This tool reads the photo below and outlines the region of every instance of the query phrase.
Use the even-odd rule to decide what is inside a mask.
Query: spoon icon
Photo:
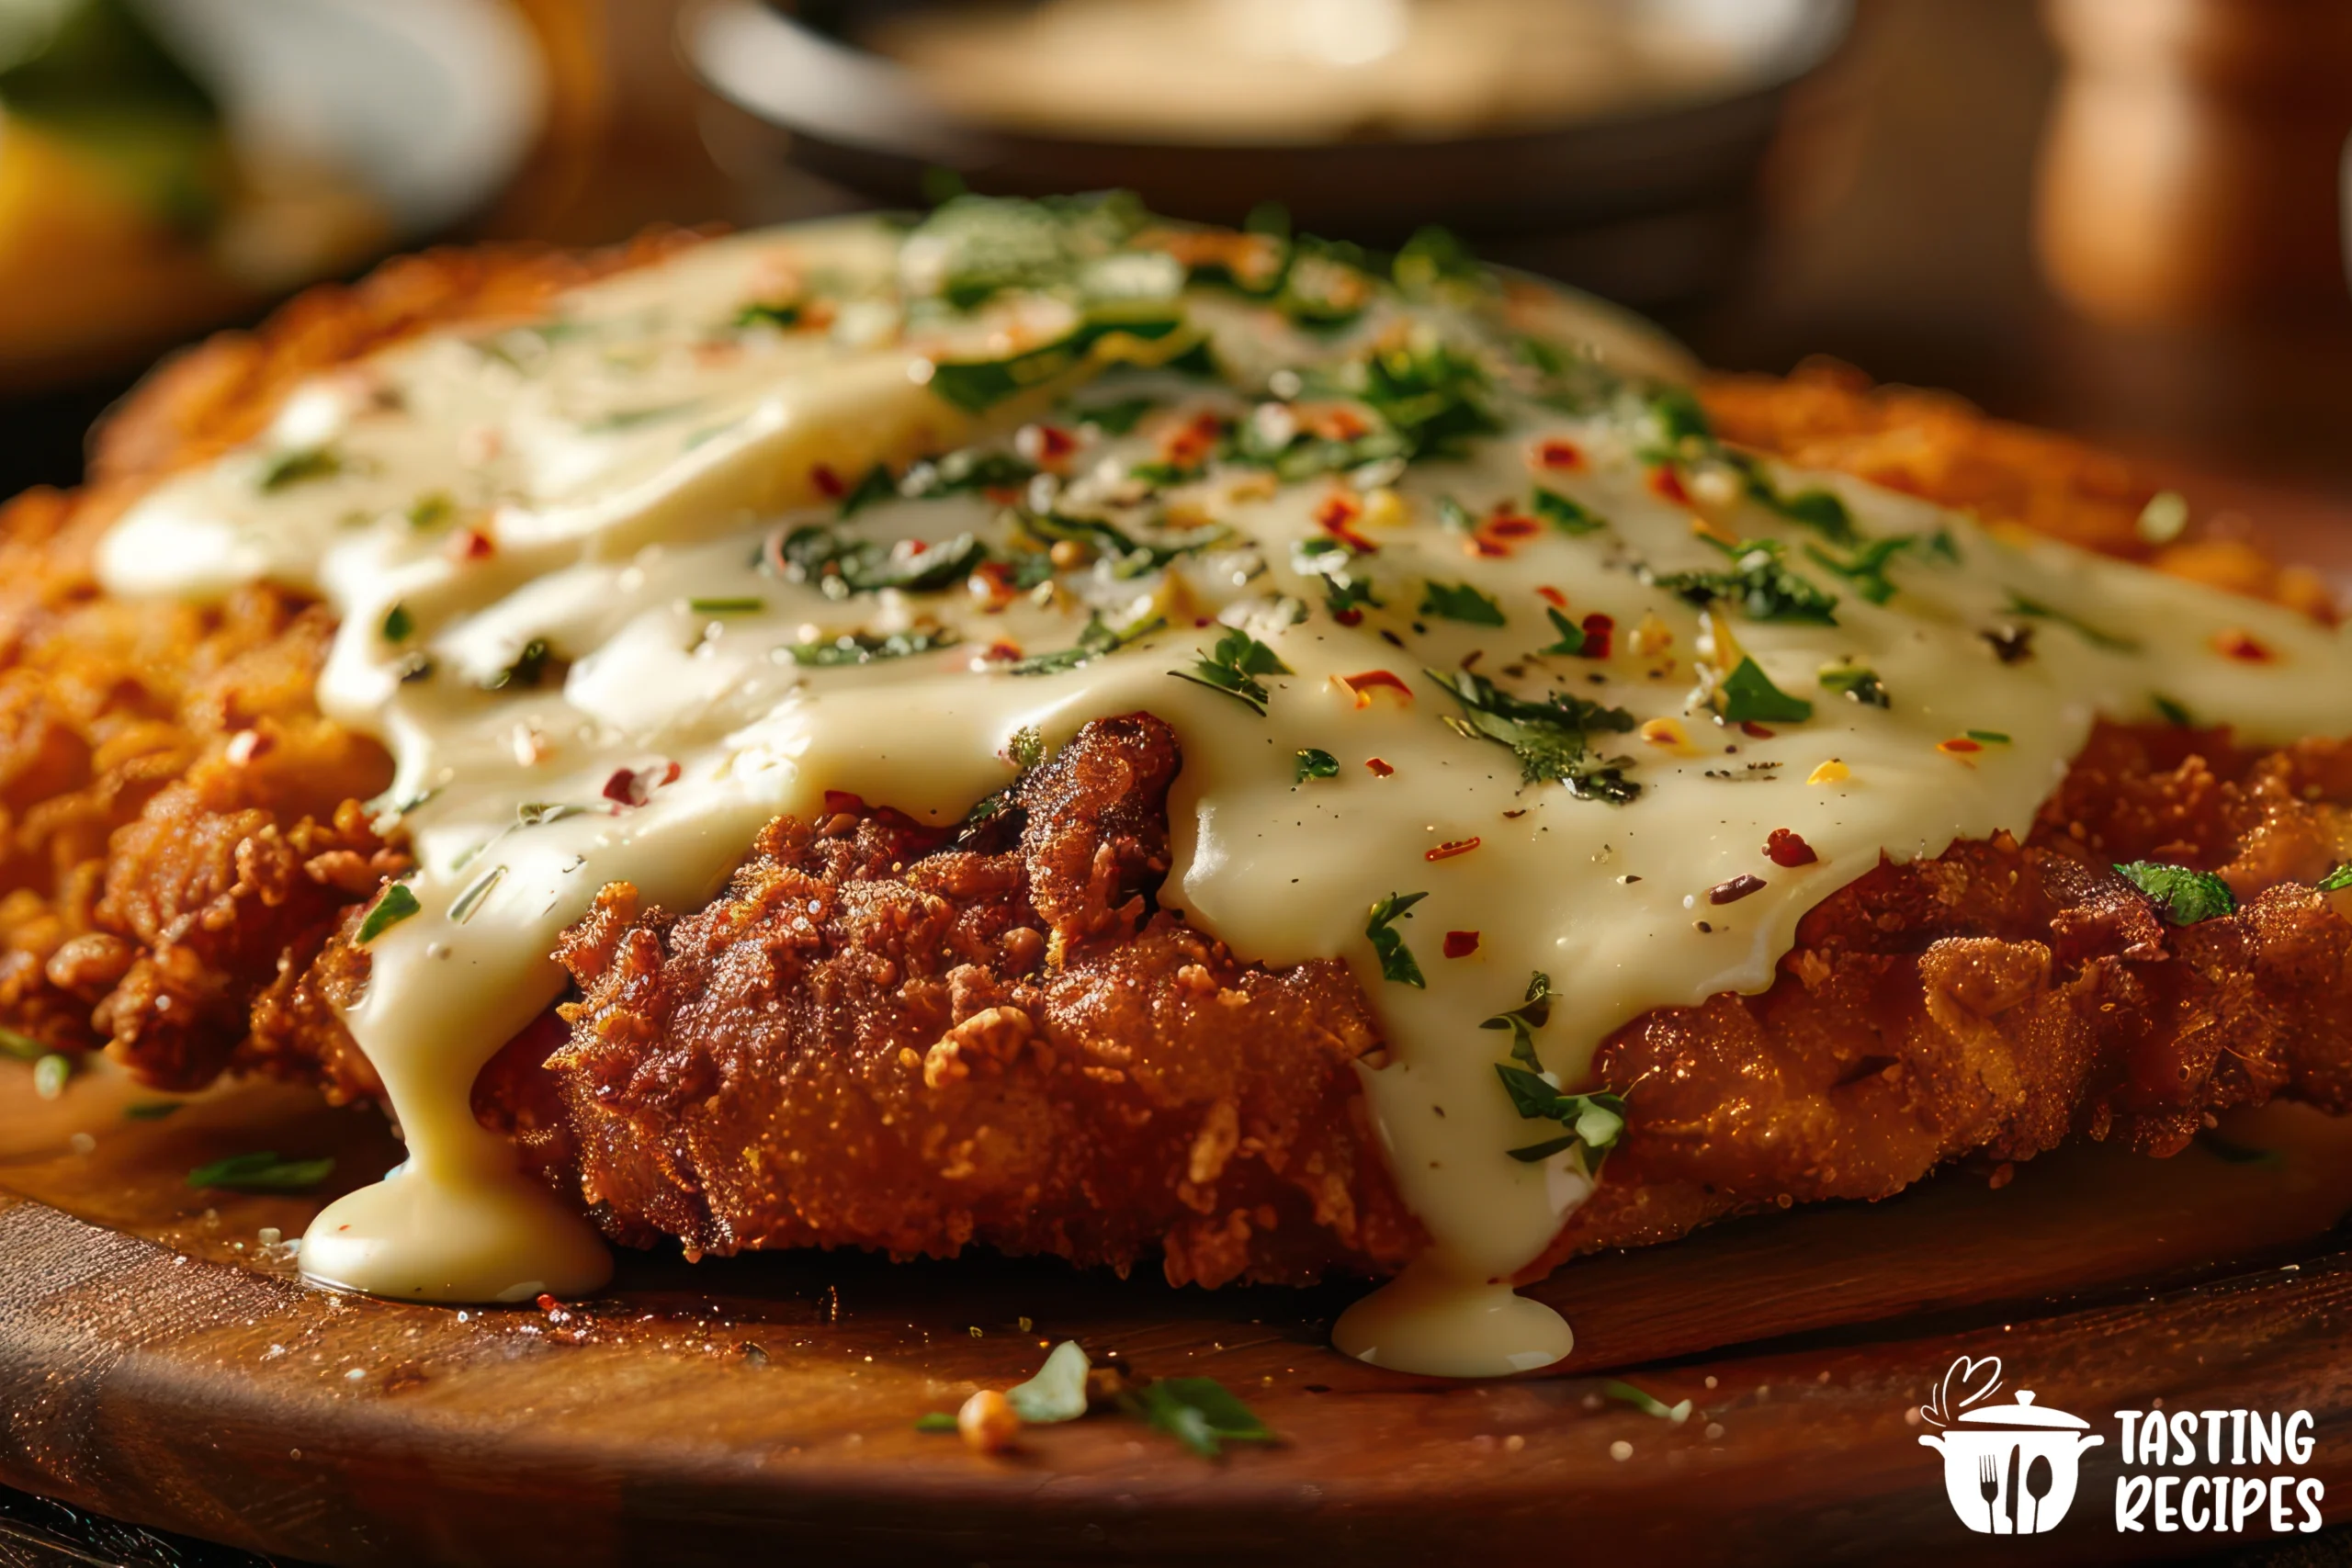
[[[2038,1533],[2040,1504],[2052,1489],[2054,1483],[2053,1468],[2048,1456],[2037,1454],[2030,1462],[2024,1473],[2024,1489],[2032,1501],[2032,1523],[2027,1527],[2028,1533]]]

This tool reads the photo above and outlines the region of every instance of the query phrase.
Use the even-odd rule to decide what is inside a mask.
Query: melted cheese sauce
[[[1025,730],[1058,745],[1093,716],[1150,710],[1182,741],[1168,902],[1243,954],[1273,965],[1335,956],[1351,964],[1383,1022],[1389,1059],[1359,1069],[1393,1175],[1435,1241],[1430,1256],[1341,1322],[1341,1348],[1383,1365],[1465,1376],[1524,1370],[1566,1354],[1566,1325],[1506,1289],[1605,1175],[1608,1103],[1518,1104],[1497,1068],[1517,1065],[1537,1098],[1586,1082],[1596,1043],[1645,1010],[1768,987],[1805,910],[1876,863],[2029,824],[2099,714],[2146,719],[2172,704],[2267,741],[2352,728],[2352,681],[2336,635],[2282,611],[2035,540],[2006,539],[1912,499],[1725,454],[1656,389],[1679,357],[1621,319],[1561,295],[1472,284],[1375,291],[1358,315],[1310,330],[1280,305],[1194,284],[1166,255],[1114,244],[1079,288],[1002,288],[966,310],[944,303],[933,236],[865,222],[738,237],[575,292],[547,320],[434,334],[314,380],[251,448],[168,481],[120,521],[102,553],[112,592],[204,596],[260,575],[318,591],[344,619],[318,694],[329,716],[383,739],[399,767],[381,810],[410,833],[419,866],[377,909],[368,987],[346,1022],[388,1087],[408,1161],[324,1212],[303,1241],[303,1270],[321,1281],[420,1300],[512,1300],[594,1290],[610,1269],[601,1244],[471,1119],[468,1093],[483,1062],[562,992],[555,941],[615,879],[673,908],[707,901],[775,814],[820,812],[833,790],[945,822],[1010,781]],[[1538,974],[1551,989],[1516,1064],[1505,1026]],[[1347,381],[1378,353],[1405,383]],[[1803,864],[1767,855],[1775,830],[1803,840]],[[1519,342],[1527,332],[1570,349],[1567,367]],[[1137,326],[1136,299],[1156,299],[1174,326]]]

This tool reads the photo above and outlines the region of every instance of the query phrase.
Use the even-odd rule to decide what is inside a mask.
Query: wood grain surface
[[[1454,1384],[1368,1369],[1328,1349],[1329,1325],[1354,1289],[1200,1291],[993,1257],[896,1266],[865,1256],[808,1254],[707,1261],[630,1253],[606,1295],[560,1308],[460,1311],[322,1292],[298,1283],[285,1247],[322,1203],[399,1158],[380,1115],[282,1085],[226,1085],[154,1120],[125,1114],[156,1100],[103,1069],[40,1101],[23,1066],[0,1060],[0,1482],[138,1523],[334,1565],[869,1562],[1429,1562],[1495,1557],[1773,1562],[2064,1562],[2206,1555],[2248,1538],[2114,1532],[2118,1409],[2312,1410],[2328,1521],[2352,1519],[2352,1129],[2288,1105],[2243,1115],[2170,1161],[2073,1147],[2010,1170],[1962,1164],[1883,1204],[1828,1204],[1725,1224],[1672,1246],[1574,1263],[1534,1290],[1574,1322],[1578,1348],[1565,1365],[1508,1382]],[[1915,1409],[1958,1355],[2002,1357],[2007,1381],[2110,1436],[2086,1456],[2080,1499],[2052,1534],[1991,1541],[1965,1531],[1944,1501],[1939,1456],[1919,1447]],[[1282,1439],[1209,1461],[1115,1413],[1027,1432],[1016,1454],[984,1459],[913,1421],[1024,1377],[1065,1337],[1143,1376],[1213,1375],[1249,1402]],[[258,1198],[190,1190],[190,1168],[255,1148],[338,1162],[320,1193]],[[2342,568],[2352,534],[2333,508],[2262,508],[2284,552]],[[1613,1379],[1696,1409],[1678,1425],[1608,1395]]]

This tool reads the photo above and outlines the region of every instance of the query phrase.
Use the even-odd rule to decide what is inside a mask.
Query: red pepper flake
[[[1586,458],[1580,447],[1566,439],[1552,438],[1539,442],[1534,454],[1537,467],[1555,471],[1571,471],[1583,468],[1586,465]]]
[[[1386,670],[1374,670],[1349,675],[1336,675],[1330,678],[1351,693],[1358,708],[1369,707],[1374,692],[1383,689],[1393,690],[1404,703],[1412,702],[1412,692],[1404,681]]]
[[[657,778],[652,769],[639,770],[617,769],[606,781],[600,791],[604,797],[622,807],[643,806],[653,791],[674,782],[682,775],[682,765],[673,760],[666,762]]]
[[[1655,494],[1675,504],[1687,507],[1692,504],[1690,497],[1677,469],[1671,464],[1660,466],[1650,470],[1647,480],[1648,486]]]
[[[1719,906],[1736,902],[1763,889],[1767,885],[1762,878],[1749,874],[1744,874],[1709,889],[1707,896],[1709,904]]]
[[[1753,739],[1772,739],[1775,735],[1775,731],[1753,720],[1742,720],[1739,727],[1743,734]]]
[[[1779,828],[1771,830],[1764,848],[1765,854],[1774,864],[1785,868],[1792,868],[1815,863],[1818,860],[1817,853],[1800,835],[1790,829]]]
[[[1425,860],[1431,863],[1441,862],[1464,854],[1478,848],[1482,841],[1480,837],[1473,836],[1464,840],[1447,841],[1425,852]]]
[[[1010,567],[1002,562],[991,560],[980,563],[967,579],[969,589],[982,599],[982,610],[989,613],[1001,612],[1018,596],[1018,590],[1013,586]]]
[[[1476,952],[1480,942],[1480,932],[1476,931],[1450,931],[1445,932],[1442,941],[1442,954],[1450,960],[1466,957]]]
[[[991,643],[982,655],[983,660],[989,661],[1006,661],[1018,660],[1022,656],[1021,648],[1016,644],[1001,639]]]
[[[1566,595],[1555,587],[1547,586],[1539,586],[1535,591],[1538,595],[1555,607],[1565,609],[1568,602]]]
[[[1938,742],[1937,749],[1947,755],[1962,756],[1978,752],[1983,750],[1982,744],[1973,739],[1959,737]]]
[[[2210,643],[2214,651],[2226,658],[2252,663],[2267,663],[2272,661],[2278,657],[2272,649],[2250,633],[2237,627],[2215,633]]]
[[[1593,613],[1583,617],[1580,626],[1584,639],[1580,656],[1588,659],[1605,660],[1611,656],[1615,624],[1613,618],[1604,614]]]
[[[1364,766],[1376,776],[1385,778],[1393,775],[1396,770],[1380,758],[1374,757],[1365,760]]]
[[[1347,491],[1334,491],[1317,506],[1314,520],[1324,532],[1359,554],[1375,553],[1379,546],[1354,531],[1352,525],[1362,513],[1362,502],[1354,496]]]
[[[867,807],[862,797],[853,793],[828,789],[823,795],[824,807],[829,816],[863,814]]]
[[[1057,471],[1078,449],[1079,443],[1075,434],[1056,425],[1041,423],[1023,426],[1015,438],[1016,449],[1022,457],[1042,468]]]
[[[1309,433],[1322,439],[1340,441],[1354,440],[1369,433],[1371,427],[1356,411],[1344,404],[1324,404],[1312,407],[1295,407],[1294,414]]]
[[[1222,438],[1226,428],[1225,421],[1214,412],[1204,412],[1164,434],[1159,439],[1159,456],[1164,462],[1178,469],[1189,469],[1198,467],[1207,459]]]
[[[847,494],[847,486],[839,474],[828,465],[820,463],[812,467],[810,475],[813,485],[825,497],[831,500],[840,500]]]
[[[1481,532],[1500,539],[1519,539],[1534,536],[1541,532],[1542,525],[1535,519],[1499,507],[1482,526]]]
[[[495,552],[495,544],[488,534],[474,528],[463,528],[452,534],[445,549],[450,558],[460,561],[480,560],[491,558]]]

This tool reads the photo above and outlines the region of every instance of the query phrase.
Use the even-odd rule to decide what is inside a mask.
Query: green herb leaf
[[[328,479],[345,472],[345,463],[338,452],[329,445],[288,448],[266,457],[255,479],[255,487],[261,493],[273,493],[299,484]]]
[[[2162,717],[2176,728],[2194,728],[2194,721],[2189,710],[2177,700],[2161,694],[2151,694],[2150,699],[2151,705]]]
[[[1371,906],[1365,933],[1379,960],[1385,979],[1417,988],[1426,988],[1426,979],[1415,958],[1394,924],[1427,896],[1424,891],[1408,894],[1393,894]]]
[[[1575,536],[1589,535],[1605,529],[1607,522],[1573,500],[1544,488],[1537,487],[1533,491],[1532,505],[1535,515],[1564,534]]]
[[[1329,752],[1318,749],[1306,748],[1295,751],[1295,783],[1303,784],[1312,779],[1329,779],[1338,777],[1340,770],[1339,761]]]
[[[125,1107],[122,1114],[126,1120],[143,1122],[163,1120],[179,1111],[185,1102],[175,1100],[136,1102]]]
[[[526,642],[512,662],[480,683],[481,689],[487,692],[536,687],[549,674],[552,668],[560,663],[549,643],[545,638],[534,637]]]
[[[1847,580],[1857,593],[1872,604],[1887,604],[1897,591],[1885,573],[1893,557],[1918,543],[1916,536],[1897,536],[1872,540],[1860,546],[1843,559],[1816,545],[1809,544],[1804,548],[1809,559]]]
[[[1038,1373],[1030,1380],[1007,1391],[1006,1397],[1023,1422],[1033,1425],[1052,1424],[1074,1420],[1085,1415],[1088,1409],[1087,1379],[1091,1365],[1089,1357],[1075,1340],[1064,1340],[1050,1352]]]
[[[1522,1004],[1483,1021],[1479,1027],[1487,1030],[1509,1030],[1513,1037],[1510,1055],[1534,1072],[1542,1072],[1533,1046],[1532,1032],[1548,1023],[1551,1002],[1550,980],[1546,973],[1539,971],[1532,973]]]
[[[387,612],[381,625],[381,633],[385,641],[396,644],[407,640],[414,631],[414,618],[402,604],[395,603]]]
[[[1693,1401],[1686,1398],[1670,1406],[1648,1393],[1626,1382],[1611,1380],[1604,1383],[1602,1393],[1605,1398],[1632,1405],[1648,1415],[1679,1425],[1686,1421],[1694,1410]]]
[[[967,533],[920,550],[889,547],[869,539],[854,539],[825,525],[806,525],[773,543],[769,555],[780,558],[786,581],[813,583],[826,597],[837,600],[894,589],[910,593],[938,592],[962,582],[989,556],[985,545]]]
[[[1520,759],[1523,784],[1562,782],[1577,797],[1623,805],[1637,796],[1641,785],[1624,779],[1623,770],[1633,765],[1630,758],[1596,759],[1588,754],[1589,733],[1597,730],[1622,733],[1631,730],[1635,722],[1631,713],[1556,692],[1541,703],[1511,696],[1472,671],[1443,673],[1431,670],[1424,673],[1455,698],[1463,709],[1462,716],[1445,721],[1460,734],[1506,746]]]
[[[688,602],[689,612],[700,615],[727,615],[757,613],[764,608],[766,600],[758,596],[691,597]]]
[[[2214,874],[2145,861],[2116,864],[2115,871],[2148,897],[2169,922],[2182,927],[2234,912],[2237,901],[2228,885]]]
[[[1256,677],[1263,675],[1294,673],[1271,649],[1239,628],[1227,630],[1212,649],[1197,658],[1191,671],[1170,671],[1172,676],[1229,694],[1263,717],[1271,694]]]
[[[421,912],[421,904],[413,891],[403,883],[394,882],[387,886],[360,925],[355,940],[356,945],[365,946],[392,926]]]
[[[1016,729],[1009,739],[1004,755],[1016,771],[1017,775],[1025,776],[1043,762],[1046,754],[1046,746],[1041,732],[1035,727],[1024,726]]]
[[[2246,1145],[2229,1138],[2212,1129],[2201,1129],[2193,1135],[2193,1142],[2200,1150],[2227,1164],[2276,1168],[2284,1165],[2284,1156],[2280,1151]]]
[[[1161,569],[1173,560],[1219,544],[1231,536],[1231,530],[1221,525],[1206,525],[1159,539],[1139,539],[1108,522],[1020,508],[1012,513],[1015,525],[1031,537],[1048,545],[1067,541],[1085,545],[1110,563],[1114,578],[1133,579]]]
[[[1824,688],[1837,693],[1858,704],[1883,708],[1891,708],[1891,701],[1881,678],[1873,671],[1857,667],[1827,667],[1819,671],[1819,683]]]
[[[52,1051],[48,1043],[29,1035],[12,1030],[0,1028],[0,1053],[21,1061],[35,1062]]]
[[[1987,729],[1971,728],[1963,732],[1967,738],[1986,744],[2012,744],[2012,737],[2007,733]]]
[[[1720,601],[1735,602],[1752,619],[1768,622],[1837,625],[1833,613],[1838,600],[1784,565],[1782,545],[1773,540],[1746,540],[1730,546],[1710,538],[1709,542],[1734,560],[1731,570],[1689,570],[1657,576],[1655,583],[1701,608]]]
[[[2092,645],[2110,651],[2137,652],[2142,645],[2134,640],[2111,634],[2093,626],[2069,614],[2011,590],[2008,594],[2007,614],[2048,621],[2065,626]]]
[[[858,482],[842,499],[839,512],[840,518],[847,519],[872,505],[897,499],[899,493],[897,480],[887,464],[876,463],[867,470]]]
[[[1344,622],[1365,607],[1381,608],[1385,603],[1376,596],[1368,579],[1357,574],[1354,554],[1337,540],[1301,541],[1294,546],[1294,565],[1300,572],[1323,578],[1327,611]]]
[[[549,824],[571,818],[589,814],[591,807],[567,803],[534,802],[518,804],[516,808],[517,827],[528,829]]]
[[[930,1434],[952,1434],[958,1431],[958,1422],[956,1414],[945,1412],[931,1412],[919,1416],[912,1425],[917,1432]]]
[[[1579,624],[1572,620],[1558,608],[1547,605],[1545,613],[1553,627],[1559,634],[1558,640],[1536,650],[1539,654],[1573,656],[1582,654],[1587,638]]]
[[[332,1174],[336,1161],[330,1156],[306,1160],[283,1159],[272,1151],[232,1156],[195,1168],[188,1173],[185,1182],[190,1188],[254,1192],[305,1192],[315,1189]]]
[[[1003,450],[971,447],[953,451],[933,461],[916,463],[898,487],[899,493],[912,499],[934,499],[943,495],[978,491],[1017,491],[1025,486],[1038,470],[1014,454]]]
[[[1072,416],[1083,423],[1094,425],[1105,434],[1121,435],[1130,434],[1147,414],[1164,405],[1159,400],[1146,395],[1104,403],[1075,408],[1071,411]]]
[[[1099,350],[1108,352],[1115,345],[1118,356],[1151,363],[1194,341],[1195,335],[1185,332],[1182,311],[1171,303],[1146,301],[1138,305],[1098,306],[1080,325],[1059,340],[1005,358],[984,361],[942,361],[935,363],[928,385],[933,394],[967,413],[982,414],[1003,401],[1070,374]],[[1165,344],[1167,352],[1152,355],[1138,354],[1134,346],[1148,343]]]
[[[1498,1062],[1494,1068],[1522,1119],[1557,1121],[1565,1130],[1563,1136],[1505,1152],[1523,1163],[1533,1163],[1570,1149],[1578,1149],[1580,1161],[1589,1175],[1597,1175],[1607,1154],[1618,1143],[1625,1125],[1625,1101],[1622,1096],[1605,1089],[1584,1094],[1561,1094],[1544,1076],[1527,1067]]]
[[[2337,867],[2326,874],[2316,886],[2318,891],[2332,892],[2352,887],[2352,863]]]
[[[1723,716],[1735,723],[1748,721],[1797,723],[1810,718],[1814,710],[1811,702],[1789,695],[1779,689],[1752,658],[1745,658],[1718,688]]]
[[[732,326],[739,331],[760,327],[787,330],[799,325],[804,314],[804,307],[799,301],[754,301],[742,306],[732,319]]]
[[[1007,666],[1009,673],[1024,676],[1058,673],[1073,670],[1164,628],[1165,620],[1158,617],[1126,628],[1113,629],[1097,615],[1091,617],[1073,648],[1022,659]]]
[[[410,525],[420,532],[434,529],[447,524],[455,515],[458,507],[453,498],[446,491],[435,491],[420,495],[409,507],[405,515]]]
[[[1430,580],[1424,583],[1424,594],[1418,613],[1469,624],[1498,627],[1508,623],[1498,602],[1468,584],[1451,585]]]
[[[799,665],[821,668],[862,665],[876,661],[919,655],[954,646],[958,640],[953,631],[918,629],[878,636],[864,633],[843,634],[829,641],[817,641],[787,645],[785,651]]]
[[[1226,1441],[1272,1442],[1275,1436],[1245,1404],[1212,1378],[1161,1378],[1121,1397],[1122,1407],[1145,1419],[1152,1427],[1170,1434],[1203,1458],[1218,1458]]]
[[[1686,443],[1713,443],[1713,437],[1710,423],[1696,395],[1680,386],[1666,386],[1651,390],[1645,401],[1646,412],[1657,425],[1663,447],[1668,455],[1678,455]]]
[[[1780,491],[1771,482],[1758,461],[1742,455],[1725,452],[1717,454],[1739,468],[1745,476],[1749,497],[1777,515],[1815,531],[1830,543],[1841,546],[1853,546],[1860,539],[1849,511],[1840,498],[1826,489],[1811,488],[1790,493]]]

